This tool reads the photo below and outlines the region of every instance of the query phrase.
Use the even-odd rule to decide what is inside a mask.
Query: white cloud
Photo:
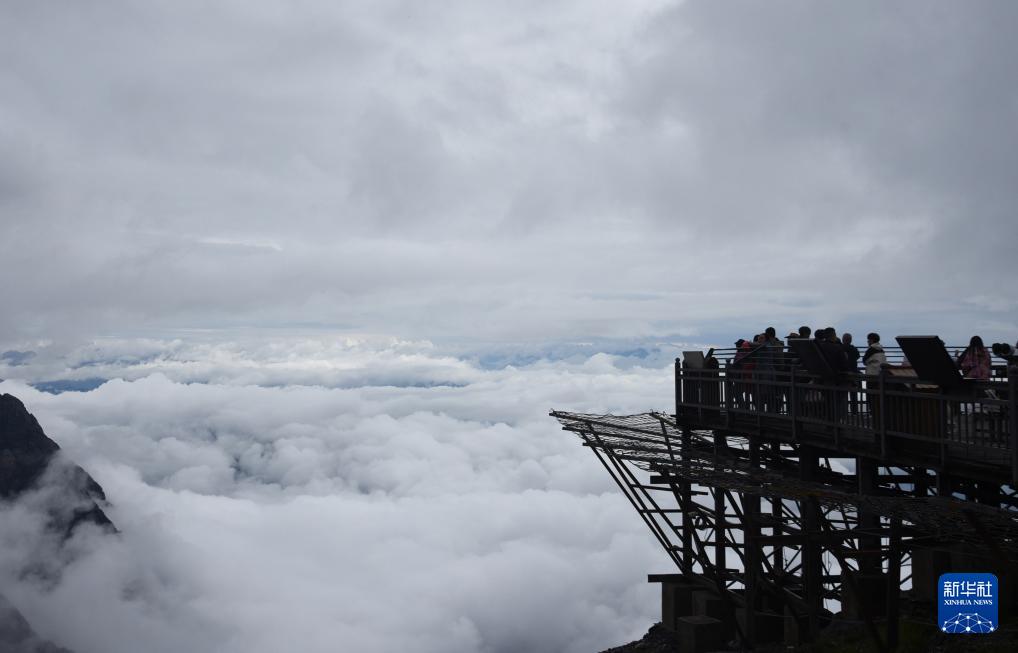
[[[669,561],[594,458],[546,414],[549,407],[624,412],[664,406],[671,396],[669,369],[614,365],[612,356],[487,370],[460,362],[464,385],[328,387],[180,382],[160,373],[138,377],[130,345],[117,349],[134,380],[114,380],[90,392],[49,395],[13,379],[0,383],[0,390],[21,397],[51,436],[101,483],[113,502],[108,512],[123,533],[115,542],[79,541],[79,554],[55,590],[21,582],[8,594],[42,635],[81,653],[147,650],[238,651],[393,651],[592,651],[638,637],[657,616],[656,590],[645,582],[646,573],[668,569]],[[301,342],[245,350],[247,366],[227,358],[216,379],[258,368],[257,379],[279,381],[331,354]],[[404,343],[404,364],[444,375],[450,360]],[[193,345],[170,342],[169,352],[186,350]],[[273,366],[285,350],[288,366]]]

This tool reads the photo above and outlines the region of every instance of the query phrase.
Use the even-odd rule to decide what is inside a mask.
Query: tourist
[[[989,379],[991,374],[991,361],[989,352],[986,349],[980,336],[972,336],[969,345],[958,358],[957,363],[965,378],[974,379]]]
[[[767,327],[763,335],[763,349],[758,353],[757,378],[760,386],[756,394],[757,398],[757,409],[763,409],[765,404],[770,411],[777,410],[777,399],[780,395],[776,387],[778,367],[782,367],[783,359],[784,343],[776,337],[776,331],[774,327]]]
[[[834,373],[840,373],[849,370],[846,353],[833,327],[819,330],[823,337],[818,338],[818,347]]]
[[[880,374],[883,365],[887,362],[885,353],[881,343],[879,334],[872,332],[867,335],[867,340],[868,346],[862,357],[862,360],[866,375],[875,376]]]
[[[845,351],[848,362],[848,369],[851,371],[858,371],[858,361],[860,357],[859,349],[852,344],[853,338],[851,333],[844,333],[842,337],[842,345]]]
[[[852,334],[847,332],[842,335],[842,347],[845,353],[845,360],[846,370],[854,375],[858,373],[858,361],[860,357],[860,353],[857,347],[852,344],[853,339]],[[849,409],[852,414],[858,414],[859,410],[859,401],[858,392],[861,388],[861,382],[857,379],[850,379],[847,384],[850,388],[849,395]]]

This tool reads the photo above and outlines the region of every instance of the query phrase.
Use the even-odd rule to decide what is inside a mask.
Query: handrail
[[[765,419],[768,428],[787,433],[796,442],[805,432],[830,434],[833,442],[870,443],[876,456],[885,459],[906,449],[929,456],[941,467],[961,461],[1008,469],[1013,482],[1018,483],[1018,383],[1014,376],[984,380],[966,380],[962,391],[947,393],[932,382],[901,366],[891,365],[880,375],[846,372],[833,379],[822,379],[791,363],[764,371],[727,365],[714,369],[686,369],[676,363],[676,417],[695,428],[759,428]]]

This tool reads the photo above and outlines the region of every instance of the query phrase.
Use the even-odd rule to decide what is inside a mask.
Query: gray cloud
[[[9,339],[104,334],[113,329],[308,323],[417,335],[550,338],[708,330],[716,319],[874,319],[890,309],[960,338],[976,324],[1009,336],[1015,327],[1013,194],[1015,81],[1010,62],[1012,8],[1001,3],[807,4],[647,3],[592,10],[588,3],[452,5],[424,13],[410,3],[342,4],[297,3],[284,9],[243,5],[150,7],[121,3],[4,8],[3,123],[0,129],[0,273],[4,273],[1,326]],[[652,293],[655,302],[596,301],[597,293]]]

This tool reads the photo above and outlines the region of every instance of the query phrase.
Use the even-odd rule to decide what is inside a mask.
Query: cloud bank
[[[293,368],[312,367],[330,353],[306,350],[286,370],[250,356],[244,360],[265,384],[251,385],[250,378],[185,383],[158,372],[130,380],[115,379],[90,392],[43,393],[16,379],[0,383],[0,391],[19,395],[69,457],[83,466],[102,484],[113,503],[108,512],[123,533],[113,540],[85,532],[71,545],[75,555],[57,586],[13,578],[38,538],[38,519],[22,504],[3,510],[5,592],[43,637],[82,653],[129,651],[337,651],[593,651],[638,637],[657,616],[656,589],[645,582],[647,572],[667,568],[669,561],[593,457],[545,414],[550,406],[625,413],[667,405],[672,391],[668,369],[635,366],[609,355],[491,370],[429,354],[425,346],[402,344],[404,370],[389,370],[396,379],[424,365],[440,376],[458,368],[461,384],[332,386],[292,385]],[[151,348],[151,342],[118,350],[123,361]]]

